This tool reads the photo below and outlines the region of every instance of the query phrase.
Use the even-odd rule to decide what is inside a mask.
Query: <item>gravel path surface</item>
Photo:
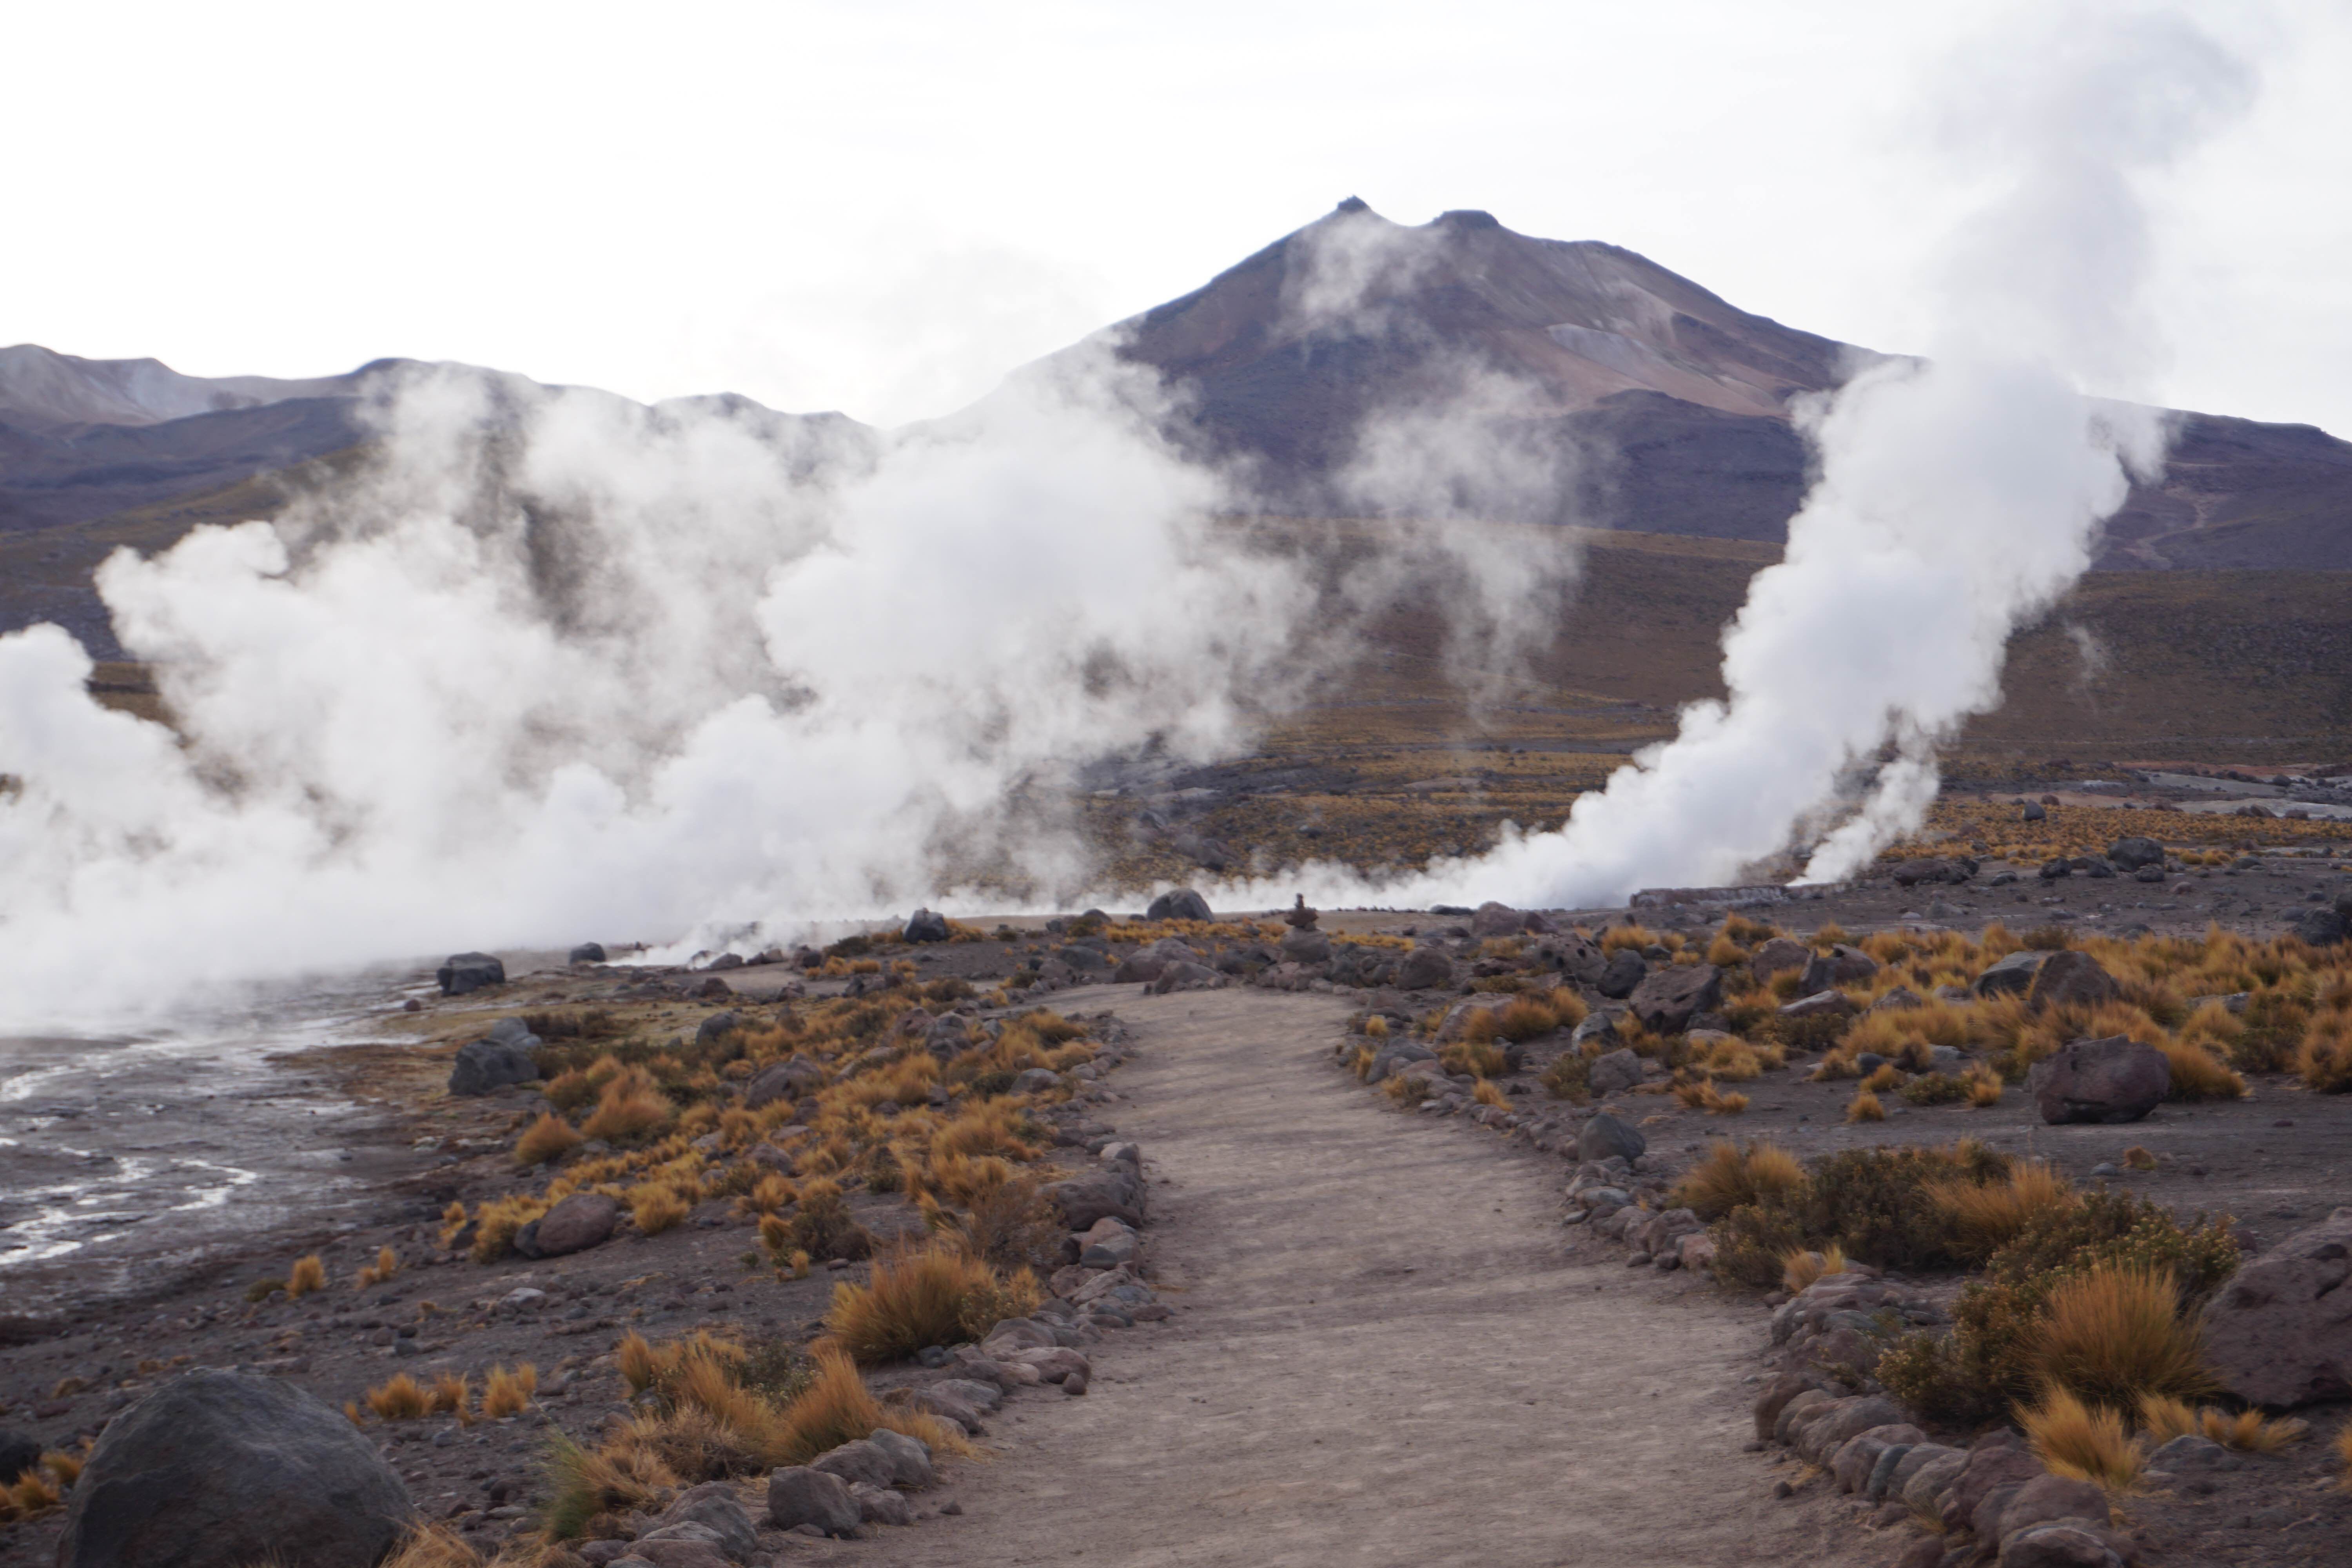
[[[1752,1435],[1741,1396],[1764,1317],[1671,1276],[1569,1262],[1557,1217],[1558,1163],[1498,1151],[1490,1134],[1390,1111],[1328,1065],[1347,1006],[1335,997],[1218,991],[1146,998],[1120,991],[1116,1004],[1144,1051],[1111,1080],[1129,1100],[1101,1112],[1143,1146],[1152,1184],[1151,1255],[1176,1318],[1115,1335],[1100,1346],[1094,1390],[1079,1400],[1034,1390],[1010,1405],[996,1429],[1007,1451],[956,1486],[965,1513],[833,1550],[845,1561],[901,1564],[1554,1564],[1701,1568],[1733,1563],[1878,1568],[1897,1555],[1903,1536],[1862,1533],[1817,1495],[1772,1501],[1773,1468],[1741,1446]]]

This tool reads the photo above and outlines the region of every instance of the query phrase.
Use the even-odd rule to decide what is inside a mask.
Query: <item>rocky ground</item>
[[[1746,1083],[1747,1109],[1730,1117],[1677,1104],[1657,1066],[1584,1107],[1553,1100],[1538,1081],[1570,1039],[1537,1039],[1493,1083],[1499,1107],[1446,1083],[1401,1112],[1329,1065],[1354,1047],[1342,1026],[1370,1005],[1410,1020],[1461,999],[1485,951],[1468,912],[1328,912],[1306,934],[1267,918],[1151,926],[988,921],[982,938],[881,950],[914,974],[1004,986],[959,1006],[981,1019],[1044,1001],[1071,1016],[1111,1011],[1132,1059],[1112,1075],[1073,1076],[1057,1118],[1072,1170],[1113,1139],[1141,1138],[1154,1190],[1153,1285],[1174,1315],[1111,1327],[1076,1313],[1066,1331],[1097,1363],[1087,1400],[1024,1394],[988,1425],[994,1463],[950,1466],[914,1502],[921,1528],[841,1544],[763,1532],[757,1554],[940,1562],[962,1558],[1331,1561],[1888,1562],[1906,1542],[1843,1531],[1834,1477],[1780,1458],[1753,1436],[1747,1405],[1780,1372],[1764,1303],[1682,1270],[1624,1268],[1638,1248],[1605,1236],[1565,1189],[1607,1179],[1655,1210],[1674,1175],[1717,1136],[1767,1136],[1803,1156],[1883,1142],[1942,1142],[1962,1133],[2195,1210],[2232,1215],[2250,1250],[2352,1201],[2352,1100],[2258,1074],[2245,1100],[2164,1106],[2131,1126],[2043,1126],[2021,1091],[1986,1110],[1889,1102],[1885,1122],[1846,1123],[1852,1082],[1806,1082],[1800,1063]],[[550,1259],[471,1263],[440,1245],[440,1209],[529,1189],[508,1151],[544,1102],[535,1084],[457,1100],[443,1091],[455,1047],[501,1017],[593,1005],[625,1012],[635,1028],[691,1036],[706,1017],[884,984],[788,961],[691,973],[562,963],[562,954],[507,954],[508,984],[382,1020],[414,1044],[314,1050],[288,1069],[333,1079],[378,1113],[354,1121],[379,1201],[333,1231],[285,1224],[205,1273],[93,1291],[16,1324],[0,1359],[0,1424],[68,1452],[183,1367],[234,1365],[289,1379],[339,1406],[393,1375],[533,1364],[539,1392],[519,1417],[368,1425],[423,1510],[487,1547],[529,1528],[552,1434],[591,1438],[626,1406],[610,1352],[629,1329],[660,1339],[708,1327],[790,1345],[814,1338],[835,1282],[866,1264],[781,1279],[730,1204],[713,1199],[677,1227]],[[1551,911],[1555,927],[1627,921],[1702,940],[1733,906],[1789,929],[2056,924],[2099,931],[2201,931],[2212,921],[2272,936],[2345,890],[2331,857],[2275,851],[2224,866],[2172,865],[2160,879],[2035,876],[2033,866],[1985,863],[1963,881],[1902,885],[1890,873],[1803,895],[1657,895],[1631,910]],[[2323,1563],[2347,1524],[2319,1443],[2126,1505],[2152,1562]],[[1582,1131],[1601,1112],[1642,1131],[1640,1168],[1585,1170]],[[301,1300],[247,1300],[248,1287],[316,1249],[329,1285]],[[51,1560],[58,1518],[0,1526],[0,1564]],[[896,1198],[852,1192],[852,1209],[880,1236],[916,1223]],[[1372,985],[1333,985],[1316,940],[1338,938]],[[1892,1281],[1932,1314],[1949,1298],[1948,1281]],[[1443,984],[1398,972],[1418,948],[1445,956]],[[389,1246],[400,1272],[362,1289],[355,1276]],[[948,1371],[909,1367],[877,1378],[885,1389]],[[2154,1153],[2152,1171],[2123,1166],[2130,1146]],[[1192,955],[1151,954],[1162,931]]]

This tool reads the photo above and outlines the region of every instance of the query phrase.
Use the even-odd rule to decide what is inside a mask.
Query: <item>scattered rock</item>
[[[2136,871],[2151,866],[2161,868],[2167,857],[2163,846],[2154,839],[2144,837],[2126,837],[2109,846],[2105,858],[2121,871]]]
[[[744,1102],[746,1109],[758,1110],[780,1100],[795,1099],[823,1086],[826,1076],[824,1068],[810,1058],[796,1057],[763,1068],[746,1084]]]
[[[1590,1162],[1619,1157],[1630,1161],[1639,1158],[1646,1149],[1646,1137],[1634,1127],[1604,1111],[1595,1115],[1586,1121],[1579,1131],[1578,1152],[1580,1160]]]
[[[45,1450],[41,1443],[23,1432],[0,1427],[0,1488],[11,1484],[24,1472],[37,1468]]]
[[[1154,921],[1181,920],[1186,921],[1211,921],[1213,916],[1204,899],[1194,889],[1183,887],[1158,896],[1148,905],[1145,919]]]
[[[897,1457],[869,1440],[863,1439],[839,1445],[811,1461],[809,1468],[838,1478],[845,1483],[864,1482],[877,1487],[888,1487],[894,1482],[898,1468]]]
[[[883,1428],[873,1433],[866,1440],[890,1457],[894,1468],[889,1484],[896,1487],[919,1489],[932,1485],[934,1475],[929,1447],[919,1438]]]
[[[1601,974],[1593,983],[1603,996],[1614,1000],[1622,1000],[1630,996],[1647,976],[1648,969],[1643,960],[1630,949],[1621,947],[1610,954]]]
[[[861,1509],[845,1483],[836,1477],[804,1466],[778,1468],[771,1475],[768,1490],[769,1520],[777,1528],[788,1531],[803,1524],[814,1526],[827,1535],[845,1538],[853,1536],[861,1521]]]
[[[1670,965],[1646,976],[1630,994],[1629,1009],[1653,1034],[1670,1035],[1685,1033],[1695,1016],[1714,1011],[1721,1003],[1721,973],[1715,965],[1701,963],[1690,965]]]
[[[948,938],[948,917],[931,910],[917,910],[907,922],[907,929],[901,934],[907,942],[945,942]]]
[[[1400,964],[1396,978],[1397,986],[1405,990],[1450,989],[1455,984],[1455,968],[1453,959],[1443,950],[1433,945],[1414,949]]]
[[[691,1524],[709,1531],[726,1555],[738,1561],[747,1560],[758,1548],[756,1526],[751,1515],[739,1500],[731,1483],[709,1481],[684,1491],[660,1517],[660,1528]]]
[[[1311,928],[1294,928],[1285,932],[1278,944],[1285,956],[1291,961],[1304,964],[1318,964],[1328,962],[1332,953],[1332,944],[1328,935]]]
[[[2029,991],[2037,972],[2051,955],[2045,951],[2023,950],[2004,956],[1987,967],[1973,983],[1972,990],[1979,997],[2004,994],[2023,994]]]
[[[1811,994],[1845,985],[1867,982],[1876,974],[1880,965],[1865,953],[1847,944],[1836,944],[1830,954],[1813,956],[1808,961],[1799,988],[1801,994]]]
[[[1811,951],[1805,944],[1785,937],[1773,937],[1756,949],[1748,961],[1751,975],[1760,983],[1785,970],[1803,968],[1812,958]]]
[[[1800,1018],[1822,1016],[1841,1016],[1853,1015],[1856,1010],[1855,1004],[1842,990],[1827,989],[1801,996],[1780,1006],[1777,1011],[1782,1017]]]
[[[596,1192],[575,1192],[564,1197],[528,1228],[530,1249],[523,1254],[527,1257],[544,1258],[565,1256],[596,1247],[610,1238],[617,1225],[622,1207],[616,1199]],[[518,1250],[522,1250],[523,1237],[517,1236]]]
[[[2116,999],[2121,994],[2117,984],[2090,954],[2068,948],[2050,954],[2036,971],[2027,994],[2028,1005],[2035,1010],[2062,1005],[2095,1005]]]
[[[850,1487],[851,1494],[859,1510],[861,1521],[904,1527],[915,1522],[911,1506],[904,1496],[894,1489],[860,1482]]]
[[[538,1080],[541,1075],[530,1048],[541,1043],[516,1020],[505,1020],[487,1037],[460,1047],[454,1062],[446,1088],[451,1095],[471,1097],[489,1094],[499,1087]]]
[[[177,1376],[113,1419],[90,1454],[74,1489],[55,1558],[58,1568],[242,1568],[266,1560],[299,1563],[307,1568],[371,1568],[388,1553],[415,1516],[405,1486],[374,1447],[344,1415],[291,1384],[243,1373],[206,1369]]]
[[[2330,945],[2346,941],[2349,928],[2344,917],[2332,908],[2319,908],[2300,912],[2291,923],[2292,933],[2298,939],[2315,947]]]
[[[501,960],[492,955],[478,952],[453,954],[436,970],[436,979],[445,995],[460,995],[505,983],[506,975]]]
[[[1603,1095],[1636,1087],[1643,1081],[1643,1070],[1641,1059],[1632,1049],[1621,1049],[1604,1054],[1592,1061],[1588,1070],[1588,1088],[1595,1096]]]
[[[705,1016],[698,1026],[694,1042],[698,1047],[708,1047],[743,1026],[743,1021],[740,1015],[731,1010],[723,1010]]]
[[[2139,1121],[2163,1100],[2170,1087],[2169,1061],[2160,1050],[2120,1036],[2100,1039],[2074,1041],[2031,1068],[2029,1083],[2044,1122],[2054,1124],[2075,1122],[2117,1123]]]
[[[2205,1321],[2208,1359],[2230,1393],[2251,1404],[2278,1407],[2352,1397],[2352,1208],[2347,1206],[2246,1261],[2207,1307]]]
[[[2108,1546],[2105,1534],[2085,1520],[2036,1526],[2002,1540],[1997,1568],[2126,1568],[2126,1560]]]
[[[1472,916],[1470,924],[1472,936],[1483,939],[1519,934],[1528,929],[1527,915],[1502,903],[1490,900],[1480,905]]]
[[[599,943],[592,942],[576,945],[570,950],[567,962],[571,963],[604,963],[607,960],[606,950]]]

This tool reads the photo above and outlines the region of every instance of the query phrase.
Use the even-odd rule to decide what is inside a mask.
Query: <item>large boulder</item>
[[[568,963],[602,964],[607,961],[607,952],[600,943],[590,942],[573,946],[569,952]]]
[[[798,1057],[760,1069],[745,1085],[745,1108],[757,1110],[779,1100],[794,1099],[823,1086],[826,1077],[824,1068],[813,1059]]]
[[[1609,954],[1600,975],[1592,984],[1603,996],[1614,1000],[1626,999],[1648,974],[1648,966],[1638,953],[1628,948],[1620,947]]]
[[[506,975],[501,961],[493,955],[478,952],[453,954],[436,970],[436,979],[445,995],[459,995],[505,983]]]
[[[1440,947],[1429,946],[1415,949],[1400,964],[1396,978],[1398,988],[1405,990],[1427,990],[1451,988],[1456,981],[1454,961]]]
[[[1549,937],[1535,949],[1539,960],[1579,984],[1592,984],[1605,971],[1608,959],[1598,944],[1580,931],[1568,931]]]
[[[542,1258],[564,1256],[601,1245],[615,1232],[622,1206],[614,1197],[593,1192],[575,1192],[562,1198],[543,1215],[527,1226],[516,1237],[516,1247],[527,1257]]]
[[[2345,941],[2350,930],[2344,917],[2332,908],[2319,907],[2300,912],[2290,923],[2291,933],[2306,943],[2315,947],[2331,945]]]
[[[741,1504],[731,1483],[721,1481],[697,1485],[685,1491],[660,1515],[656,1530],[638,1539],[641,1542],[656,1535],[676,1531],[681,1538],[688,1530],[706,1531],[726,1559],[747,1563],[758,1548],[757,1530],[749,1511]]]
[[[695,1037],[695,1044],[698,1048],[712,1046],[729,1034],[743,1027],[745,1021],[736,1011],[730,1009],[707,1016],[698,1024]]]
[[[1526,914],[1499,902],[1490,900],[1480,905],[1473,914],[1470,923],[1472,935],[1482,939],[1519,934],[1528,929],[1528,918]]]
[[[1867,982],[1876,974],[1879,966],[1875,961],[1857,949],[1846,944],[1836,944],[1830,954],[1817,954],[1809,959],[1799,989],[1801,994],[1810,994],[1844,985]]]
[[[1161,894],[1153,900],[1148,907],[1145,919],[1155,921],[1181,920],[1187,921],[1210,921],[1213,916],[1204,898],[1193,889],[1182,888]]]
[[[1310,928],[1288,930],[1279,941],[1279,948],[1286,960],[1303,964],[1319,964],[1329,962],[1332,952],[1331,939],[1324,932]]]
[[[1705,963],[1689,965],[1670,965],[1647,975],[1630,995],[1628,1006],[1643,1026],[1655,1034],[1673,1035],[1685,1033],[1694,1016],[1715,1010],[1720,1004],[1722,993],[1720,970]]]
[[[2005,994],[2022,994],[2030,990],[2036,973],[2051,955],[2048,952],[2028,949],[2008,954],[1989,966],[1977,977],[1971,988],[1978,996],[1990,996]]]
[[[517,1019],[501,1020],[485,1037],[461,1047],[454,1061],[447,1086],[449,1094],[470,1097],[487,1095],[502,1087],[540,1079],[541,1071],[530,1051],[541,1042]]]
[[[1047,1194],[1060,1213],[1065,1228],[1073,1231],[1087,1231],[1104,1216],[1114,1217],[1139,1227],[1145,1223],[1146,1189],[1139,1176],[1126,1165],[1116,1165],[1051,1187]]]
[[[373,1568],[416,1518],[403,1479],[346,1416],[289,1383],[237,1372],[203,1368],[174,1378],[114,1419],[90,1453],[74,1489],[55,1559],[58,1568],[241,1568],[269,1561],[316,1568]]]
[[[2145,867],[2162,865],[2167,856],[2163,846],[2154,839],[2144,837],[2126,837],[2116,841],[2108,847],[2105,858],[2116,867],[2123,871],[2136,871]]]
[[[2090,954],[2071,949],[2052,952],[2037,970],[2026,995],[2029,1007],[2037,1010],[2047,1007],[2069,1005],[2090,1006],[2116,1000],[2121,994],[2118,984]]]
[[[935,943],[950,941],[950,931],[946,919],[942,914],[925,909],[918,909],[910,918],[902,932],[902,939],[910,943]]]
[[[768,1490],[769,1522],[780,1530],[792,1530],[803,1524],[813,1525],[828,1536],[854,1537],[862,1520],[859,1506],[841,1479],[805,1466],[777,1468],[771,1475]]]
[[[1593,1095],[1601,1096],[1636,1087],[1643,1081],[1643,1070],[1640,1058],[1631,1049],[1621,1048],[1602,1055],[1592,1061],[1588,1070],[1587,1087]]]
[[[930,1448],[921,1439],[884,1428],[877,1428],[866,1440],[890,1457],[894,1467],[891,1486],[923,1488],[932,1484],[933,1471]]]
[[[2231,1394],[2251,1404],[2278,1407],[2352,1397],[2352,1207],[2345,1207],[2245,1262],[2206,1310],[2207,1358]]]
[[[1646,1138],[1637,1128],[1605,1111],[1587,1120],[1578,1133],[1578,1156],[1580,1162],[1595,1162],[1619,1156],[1632,1162],[1646,1151]]]
[[[1758,982],[1765,982],[1784,970],[1801,969],[1811,961],[1811,950],[1804,944],[1786,937],[1773,937],[1755,950],[1748,961],[1751,973]]]
[[[2170,1062],[2160,1049],[2119,1037],[2074,1041],[2032,1068],[2028,1082],[2044,1122],[2054,1124],[2075,1122],[2116,1123],[2139,1121],[2164,1100],[2170,1088]]]
[[[862,1482],[885,1488],[893,1484],[898,1466],[893,1455],[870,1441],[860,1439],[836,1446],[811,1461],[810,1468],[838,1478],[845,1483]]]

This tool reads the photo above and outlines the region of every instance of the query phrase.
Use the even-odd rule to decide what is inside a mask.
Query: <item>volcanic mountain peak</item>
[[[1541,417],[1588,409],[1622,392],[1653,392],[1728,414],[1781,416],[1791,395],[1834,384],[1855,350],[1736,309],[1711,292],[1625,248],[1597,242],[1544,240],[1511,231],[1485,211],[1452,210],[1422,226],[1399,226],[1351,197],[1328,215],[1264,248],[1195,291],[1129,321],[1126,353],[1174,377],[1212,379],[1252,366],[1276,382],[1327,379],[1334,358],[1354,362],[1371,350],[1387,375],[1475,355],[1485,370],[1510,379],[1520,415]]]
[[[59,353],[34,343],[0,348],[0,417],[45,426],[147,426],[202,414],[264,406],[294,399],[355,396],[361,380],[373,365],[343,375],[303,380],[284,380],[257,376],[207,378],[184,375],[156,359],[96,360]]]

